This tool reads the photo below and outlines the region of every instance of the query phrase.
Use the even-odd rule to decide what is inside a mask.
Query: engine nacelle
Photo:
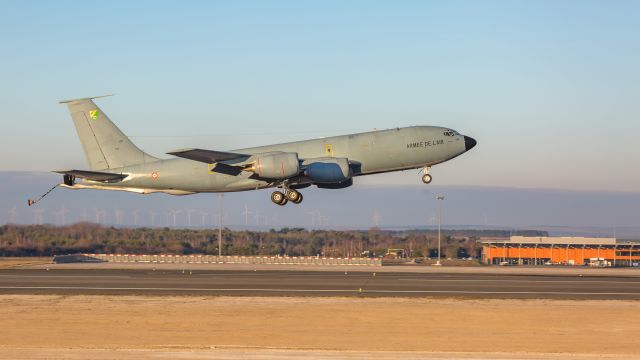
[[[255,173],[262,178],[275,179],[286,179],[298,175],[300,172],[300,166],[297,153],[283,152],[281,153],[273,153],[257,154],[252,157],[252,161],[250,166],[244,169],[246,171],[250,171]]]
[[[344,158],[328,158],[324,159],[312,160],[306,166],[304,174],[315,183],[324,184],[332,184],[345,182],[351,178],[351,174],[348,159]]]
[[[337,183],[318,183],[315,185],[319,188],[324,189],[343,189],[349,187],[353,185],[353,178],[351,178],[343,182]]]

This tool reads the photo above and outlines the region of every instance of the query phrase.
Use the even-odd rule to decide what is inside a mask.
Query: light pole
[[[219,212],[218,233],[218,256],[220,257],[222,254],[222,223],[223,215],[222,210],[223,212],[223,206],[222,202],[224,194],[219,194]]]
[[[446,198],[442,195],[438,195],[436,199],[438,200],[439,206],[438,228],[438,259],[436,264],[434,265],[438,266],[441,266],[440,259],[441,261],[441,229],[442,209],[442,201]]]

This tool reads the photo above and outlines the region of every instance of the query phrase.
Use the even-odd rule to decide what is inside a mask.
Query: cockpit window
[[[453,130],[448,130],[443,133],[446,136],[453,136],[458,135],[456,134],[458,133]]]

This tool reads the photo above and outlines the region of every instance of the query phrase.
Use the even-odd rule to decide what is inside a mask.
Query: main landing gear
[[[421,177],[423,183],[427,184],[431,183],[433,178],[432,177],[429,173],[430,172],[430,168],[429,166],[425,166],[423,169],[423,173],[422,178]]]
[[[300,204],[303,199],[303,195],[299,192],[293,189],[284,188],[285,193],[278,191],[274,191],[271,195],[271,201],[278,205],[283,206],[289,202],[289,201],[295,204]]]

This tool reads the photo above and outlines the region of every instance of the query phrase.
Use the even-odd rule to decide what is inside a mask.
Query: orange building
[[[640,243],[630,242],[619,242],[614,238],[557,237],[533,237],[513,236],[507,240],[482,241],[482,261],[486,264],[521,265],[549,265],[553,264],[570,265],[615,266],[640,266]]]

